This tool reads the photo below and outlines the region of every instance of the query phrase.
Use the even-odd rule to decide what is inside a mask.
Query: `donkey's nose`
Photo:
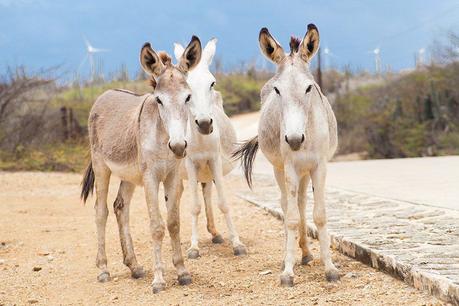
[[[290,137],[289,138],[286,134],[285,136],[285,140],[288,145],[289,143],[290,148],[294,151],[296,151],[300,149],[302,143],[304,142],[305,138],[304,134],[300,134],[302,135],[290,135]]]
[[[169,149],[173,152],[176,157],[176,158],[180,159],[185,157],[186,155],[187,141],[185,140],[181,142],[169,142],[168,145]]]
[[[195,122],[198,128],[198,131],[202,134],[207,135],[212,133],[213,129],[213,119],[211,118],[205,118],[203,119],[195,120]]]

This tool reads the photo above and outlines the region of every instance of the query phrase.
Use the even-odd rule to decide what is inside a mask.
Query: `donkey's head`
[[[277,72],[270,82],[272,91],[270,94],[281,104],[282,114],[282,123],[281,130],[285,141],[293,151],[299,150],[305,139],[305,132],[307,121],[307,115],[311,105],[312,93],[315,88],[315,83],[309,68],[309,63],[318,50],[319,46],[319,33],[317,27],[310,23],[307,28],[307,32],[302,41],[292,37],[290,43],[290,54],[286,54],[281,46],[277,41],[269,32],[267,28],[261,29],[259,36],[259,42],[262,53],[270,60],[278,66]]]
[[[202,51],[199,38],[193,36],[189,44],[183,53],[177,65],[172,65],[170,56],[163,52],[156,53],[152,48],[150,44],[146,43],[143,47],[140,54],[140,60],[142,68],[152,77],[155,85],[155,89],[152,95],[152,101],[158,104],[159,115],[164,125],[169,136],[168,146],[177,158],[183,158],[186,154],[187,141],[185,139],[186,130],[188,115],[188,105],[192,98],[192,93],[186,81],[186,76],[189,71],[196,67],[200,60]]]
[[[217,39],[213,38],[205,46],[202,53],[202,59],[195,69],[187,75],[187,81],[193,93],[193,98],[190,104],[190,111],[195,124],[199,132],[206,135],[212,133],[213,129],[213,115],[212,111],[215,100],[215,93],[214,88],[216,79],[210,71],[209,68],[215,53],[216,47]],[[175,57],[179,60],[183,55],[184,51],[186,51],[182,45],[176,43],[174,50]]]

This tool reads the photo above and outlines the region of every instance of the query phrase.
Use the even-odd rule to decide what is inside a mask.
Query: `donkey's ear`
[[[193,36],[190,42],[184,51],[180,59],[179,64],[179,69],[186,73],[187,72],[192,69],[200,62],[202,51],[201,43],[198,37],[194,36]]]
[[[309,24],[307,27],[307,32],[305,35],[301,44],[299,52],[301,57],[304,61],[309,62],[312,57],[316,54],[319,48],[319,43],[320,41],[319,36],[319,32],[317,28],[314,24]]]
[[[277,41],[269,32],[267,28],[261,28],[259,35],[259,42],[260,48],[262,52],[268,59],[277,64],[279,64],[283,60],[285,56],[285,52],[281,46]]]
[[[140,55],[140,62],[142,67],[145,72],[156,77],[156,76],[160,75],[163,70],[164,66],[164,65],[157,53],[152,49],[150,43],[145,43],[141,50]]]
[[[205,61],[208,66],[211,64],[216,51],[217,38],[212,38],[206,45],[203,50],[202,60]]]
[[[182,56],[184,52],[184,47],[179,43],[174,43],[174,55],[177,61],[180,62]]]

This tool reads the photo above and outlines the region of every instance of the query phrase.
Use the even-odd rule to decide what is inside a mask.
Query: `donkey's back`
[[[137,127],[135,123],[138,117],[141,105],[148,95],[141,96],[124,90],[108,90],[99,97],[94,104],[90,112],[88,126],[90,143],[92,152],[102,154],[104,158],[114,162],[122,162],[133,159],[135,155],[137,147],[135,133]]]

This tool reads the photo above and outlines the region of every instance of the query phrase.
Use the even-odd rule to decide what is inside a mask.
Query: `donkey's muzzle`
[[[286,142],[290,147],[293,151],[298,151],[300,148],[305,139],[304,133],[300,135],[292,135],[288,137],[289,136],[285,135],[285,140]]]
[[[198,131],[202,134],[207,135],[212,133],[213,131],[213,119],[211,118],[206,118],[208,119],[203,119],[195,120],[195,122],[198,128]]]
[[[169,149],[173,152],[176,158],[180,159],[185,157],[186,155],[187,142],[186,140],[182,142],[175,142],[173,143],[169,142],[168,145]]]

